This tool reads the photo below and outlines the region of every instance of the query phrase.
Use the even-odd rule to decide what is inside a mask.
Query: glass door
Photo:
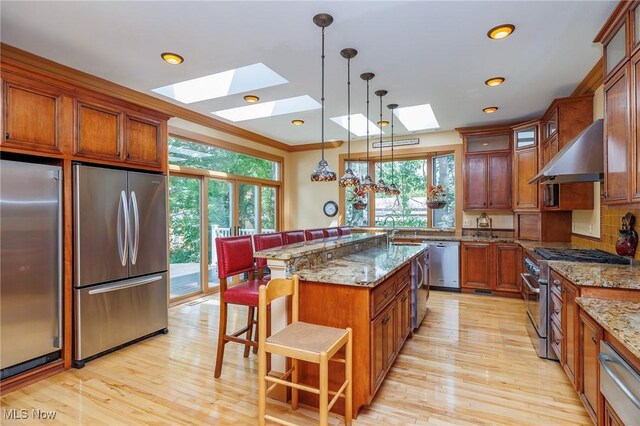
[[[238,230],[237,235],[251,235],[257,233],[260,228],[259,220],[260,214],[260,185],[238,182]]]
[[[196,294],[201,291],[201,243],[202,239],[201,232],[201,178],[171,175],[169,179],[170,261],[170,298],[174,299]]]
[[[217,287],[219,283],[217,264],[216,239],[235,235],[234,204],[234,186],[233,182],[221,180],[208,179],[208,222],[207,226],[208,232],[208,245],[207,256],[208,262],[207,271],[207,290]]]

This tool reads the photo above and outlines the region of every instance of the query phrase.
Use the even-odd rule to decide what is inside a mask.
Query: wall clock
[[[332,201],[328,201],[324,204],[323,208],[324,214],[329,217],[332,217],[336,215],[338,211],[338,206],[336,202]]]

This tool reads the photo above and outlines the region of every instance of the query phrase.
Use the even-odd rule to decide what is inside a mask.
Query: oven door
[[[521,274],[523,280],[527,317],[527,329],[537,353],[540,357],[547,358],[549,357],[547,318],[547,295],[548,287],[544,284],[540,284],[531,274]]]

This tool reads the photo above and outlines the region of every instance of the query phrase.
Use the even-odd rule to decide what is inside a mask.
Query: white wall
[[[594,185],[594,210],[575,210],[572,214],[572,221],[573,233],[598,238],[600,237],[600,200],[600,183],[596,182]],[[593,111],[594,121],[604,117],[604,89],[602,85],[594,92],[593,105]]]

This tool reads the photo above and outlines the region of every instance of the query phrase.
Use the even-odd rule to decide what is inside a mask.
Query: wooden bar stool
[[[256,324],[254,317],[254,312],[259,303],[258,287],[265,282],[254,278],[254,271],[253,248],[251,236],[235,236],[237,237],[216,238],[216,247],[218,263],[218,275],[220,282],[220,318],[218,336],[218,343],[214,377],[219,378],[221,374],[225,345],[229,342],[237,342],[245,345],[244,355],[245,359],[249,355],[250,347],[257,347],[257,343],[252,340],[253,329]],[[248,306],[248,314],[247,325],[241,329],[227,335],[227,313],[229,304]],[[227,279],[248,272],[248,279],[232,286],[228,284]],[[265,306],[265,321],[270,322],[270,313]],[[246,333],[246,338],[239,337]]]
[[[279,384],[292,388],[291,403],[293,411],[298,408],[298,390],[319,394],[319,424],[323,426],[328,424],[328,413],[340,396],[345,398],[345,425],[351,425],[352,411],[352,328],[343,329],[307,323],[299,321],[298,301],[299,279],[295,274],[292,279],[273,279],[259,288],[259,365],[258,375],[259,385],[259,425],[264,426],[267,419],[284,425],[294,425],[289,422],[266,414],[266,395]],[[270,337],[266,337],[267,320],[265,307],[273,300],[292,295],[292,323]],[[319,364],[319,389],[298,383],[299,369],[299,360]],[[267,353],[280,355],[291,358],[291,368],[280,377],[267,376]],[[328,390],[328,361],[345,363],[345,381],[336,392]],[[345,345],[345,359],[335,359],[331,358]],[[330,402],[328,395],[334,395]],[[272,383],[267,389],[267,382]]]

